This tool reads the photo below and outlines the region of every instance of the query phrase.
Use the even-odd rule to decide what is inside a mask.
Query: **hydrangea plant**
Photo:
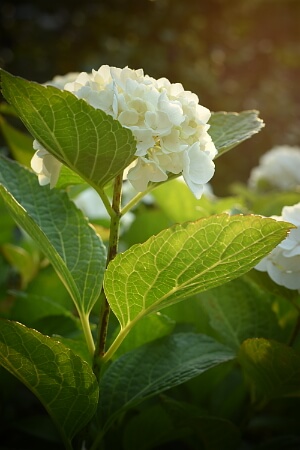
[[[200,104],[197,96],[165,78],[156,80],[139,70],[103,66],[91,73],[71,74],[41,85],[1,71],[2,94],[8,103],[2,110],[21,119],[33,139],[15,129],[1,118],[1,127],[14,158],[0,157],[0,192],[5,206],[16,223],[25,245],[21,252],[17,246],[3,245],[4,256],[20,271],[23,286],[14,293],[15,303],[0,320],[0,364],[29,388],[44,406],[59,431],[64,447],[95,450],[110,445],[121,432],[124,416],[148,399],[190,381],[201,374],[239,363],[250,375],[257,396],[263,385],[253,369],[269,371],[268,359],[254,361],[253,351],[266,353],[266,327],[261,323],[258,335],[249,324],[233,334],[226,325],[236,321],[228,305],[236,298],[241,308],[260,295],[253,280],[241,278],[280,248],[292,252],[291,240],[297,240],[295,225],[294,215],[283,213],[282,220],[250,214],[241,199],[219,199],[212,194],[202,194],[214,174],[216,158],[262,129],[263,123],[254,110],[237,113],[213,113]],[[189,408],[183,403],[170,402],[169,406],[185,416],[209,429],[209,415]],[[43,267],[52,267],[57,275],[51,285],[41,283],[39,294],[30,292],[30,285],[39,277]],[[138,438],[134,444],[131,439],[130,424],[116,445],[127,449],[144,448]],[[224,426],[232,449],[237,448],[238,438],[234,426],[217,420],[217,426]],[[79,204],[77,194],[91,190],[99,196],[87,209]],[[271,344],[271,352],[284,353],[288,347],[282,343]],[[55,281],[62,281],[67,296],[62,301]],[[134,213],[134,220],[122,230],[121,219]],[[61,328],[56,318],[62,316],[71,323],[70,328]],[[144,424],[149,422],[147,408],[139,410]],[[290,394],[295,385],[293,379],[284,392]],[[76,205],[91,212],[89,220]],[[183,317],[190,317],[190,327],[182,324]],[[245,315],[238,313],[238,326]],[[157,416],[150,405],[152,421]],[[249,315],[259,310],[248,307]],[[211,318],[202,328],[205,316]],[[271,335],[275,336],[278,330],[275,325]]]

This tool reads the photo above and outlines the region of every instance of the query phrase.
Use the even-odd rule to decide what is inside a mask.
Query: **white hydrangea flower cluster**
[[[276,146],[261,157],[258,166],[252,169],[249,179],[249,188],[258,188],[264,184],[278,189],[284,191],[300,188],[300,147],[284,146]]]
[[[149,182],[160,182],[168,179],[168,174],[182,174],[187,185],[197,198],[201,197],[204,185],[211,179],[214,173],[214,164],[213,159],[216,155],[217,151],[208,132],[209,127],[208,122],[211,114],[208,109],[200,105],[197,95],[185,90],[180,83],[172,83],[165,78],[155,79],[144,74],[143,69],[133,70],[127,67],[123,69],[102,65],[98,71],[93,70],[90,74],[84,72],[78,75],[74,81],[66,83],[62,88],[85,100],[96,109],[100,109],[119,121],[121,125],[131,130],[137,141],[136,160],[133,166],[128,171],[127,178],[137,191],[146,191]],[[36,159],[45,157],[39,150],[33,159],[33,170],[37,166]],[[63,83],[60,77],[60,88]],[[41,178],[42,173],[38,172]]]
[[[283,208],[281,216],[272,216],[274,219],[286,221],[294,224],[297,228],[292,229],[286,239],[281,242],[267,257],[263,258],[255,268],[260,271],[266,271],[274,282],[287,288],[300,290],[300,203],[293,206],[286,206]]]

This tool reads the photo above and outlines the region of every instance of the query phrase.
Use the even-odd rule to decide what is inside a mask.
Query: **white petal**
[[[215,170],[215,166],[209,155],[199,149],[199,145],[200,144],[196,143],[188,149],[184,154],[183,177],[188,179],[192,182],[198,184],[204,184],[208,182],[212,177]]]
[[[139,115],[136,111],[132,110],[128,110],[120,113],[120,114],[118,117],[119,122],[124,126],[126,126],[128,127],[136,125],[139,119]]]
[[[133,126],[132,127],[128,127],[133,133],[137,141],[137,150],[135,153],[136,156],[142,156],[146,155],[148,149],[153,147],[155,143],[153,136],[150,130],[143,130],[138,128],[140,127]]]
[[[150,161],[145,158],[138,158],[136,166],[129,170],[127,178],[131,183],[136,190],[141,192],[146,190],[148,185],[149,181],[155,182],[159,182],[164,181],[168,178],[166,174],[154,161]]]
[[[163,153],[171,153],[180,152],[187,149],[188,145],[187,144],[183,144],[181,139],[180,138],[180,133],[178,129],[173,128],[170,133],[166,136],[161,137],[160,141],[161,143],[161,149]]]
[[[299,203],[292,206],[285,206],[282,211],[282,216],[284,221],[290,222],[297,226],[300,226],[300,203]],[[300,165],[299,167],[299,172],[300,170]]]
[[[267,271],[268,257],[266,257],[262,259],[255,267],[256,270],[264,272],[265,271]]]
[[[168,116],[168,118],[172,124],[177,126],[181,124],[184,120],[186,118],[184,118],[182,106],[179,101],[170,101],[167,96],[166,93],[162,93],[160,97],[158,104],[158,108]]]
[[[33,156],[31,160],[31,168],[34,169],[32,170],[38,174],[42,172],[43,168],[43,158],[39,155],[39,151],[37,151]]]
[[[191,192],[193,193],[196,199],[200,199],[203,193],[204,189],[204,188],[203,184],[199,184],[192,182],[188,177],[187,179],[184,175],[184,179]]]
[[[158,111],[157,112],[153,112],[147,111],[145,115],[145,123],[148,128],[152,131],[154,135],[158,136],[162,136],[167,134],[170,133],[170,132],[172,128],[172,124],[169,119],[166,113]]]
[[[31,166],[33,170],[37,173],[40,185],[45,185],[50,183],[50,188],[53,188],[57,183],[62,165],[62,163],[44,149],[37,151],[34,155],[31,161]]]
[[[173,153],[168,154],[160,153],[157,152],[153,154],[153,159],[155,159],[163,170],[176,174],[182,172],[183,166],[183,153]]]

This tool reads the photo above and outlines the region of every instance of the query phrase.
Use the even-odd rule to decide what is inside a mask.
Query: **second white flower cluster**
[[[262,259],[256,267],[257,270],[267,272],[272,280],[276,283],[290,289],[300,290],[300,203],[292,206],[285,206],[282,210],[282,216],[271,216],[272,218],[289,222],[295,225],[297,228],[292,229],[286,239],[283,240],[269,255]]]

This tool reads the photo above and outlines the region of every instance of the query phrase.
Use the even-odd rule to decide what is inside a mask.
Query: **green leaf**
[[[58,188],[63,189],[71,185],[86,185],[86,182],[76,173],[70,169],[66,166],[62,166],[56,186]]]
[[[33,140],[31,136],[20,131],[9,124],[4,118],[0,116],[0,128],[3,134],[9,148],[15,160],[28,167],[30,167],[30,162],[34,153],[33,146]]]
[[[135,216],[134,220],[129,229],[122,234],[121,238],[125,243],[127,248],[135,244],[143,242],[153,235],[158,233],[165,228],[172,224],[162,211],[158,209],[154,208],[148,208],[141,204],[135,212]]]
[[[108,301],[121,326],[120,337],[125,335],[136,322],[144,316],[150,313],[161,309],[200,292],[222,284],[241,275],[251,269],[257,262],[277,245],[286,235],[288,230],[293,225],[271,219],[254,216],[229,216],[225,214],[201,219],[195,222],[176,225],[152,237],[146,243],[135,245],[125,252],[118,255],[109,265],[105,275],[104,284]]]
[[[14,297],[14,302],[11,311],[10,319],[16,321],[20,322],[30,327],[34,327],[35,322],[44,318],[48,318],[50,316],[59,316],[59,315],[71,318],[76,321],[75,316],[68,309],[53,298],[41,294],[38,295],[20,291],[11,291],[11,293]]]
[[[173,445],[177,438],[182,438],[184,434],[183,431],[175,427],[171,419],[160,404],[152,406],[152,404],[132,417],[128,424],[126,426],[123,439],[124,445],[124,450],[152,450],[161,446],[167,442],[172,441]]]
[[[214,214],[219,214],[224,212],[228,212],[234,209],[241,208],[241,203],[239,198],[235,197],[229,197],[219,198],[212,196],[207,196],[204,194],[198,201],[184,182],[177,179],[175,179],[157,187],[151,194],[155,199],[156,202],[163,211],[172,222],[173,223],[183,223],[181,222],[196,220],[203,217],[207,217]],[[184,205],[184,208],[179,207],[179,205]]]
[[[275,189],[265,192],[259,192],[254,190],[250,190],[247,186],[240,183],[236,183],[231,186],[230,190],[237,195],[242,198],[244,197],[244,202],[247,206],[249,210],[254,213],[269,217],[273,215],[281,215],[282,209],[285,206],[290,206],[294,205],[299,202],[300,198],[299,192],[295,191],[287,192],[280,192]]]
[[[250,339],[245,341],[240,348],[239,357],[239,361],[243,368],[246,377],[250,382],[253,388],[255,398],[271,399],[286,396],[300,396],[300,355],[290,347],[275,341],[267,340],[262,338],[260,339]]]
[[[26,295],[40,298],[42,296],[46,296],[51,303],[56,303],[60,307],[70,312],[74,313],[74,304],[70,295],[65,286],[62,282],[59,276],[51,264],[47,264],[45,267],[41,268],[37,275],[31,282],[28,286],[26,290]],[[20,322],[25,323],[23,320],[12,318],[12,320],[16,320]],[[38,307],[35,308],[39,315],[39,311],[40,312]],[[43,310],[43,305],[41,305],[41,309]],[[27,325],[31,327],[31,323]],[[56,315],[58,312],[56,309]],[[45,303],[44,307],[46,307]]]
[[[240,113],[232,112],[219,112],[213,113],[209,121],[210,127],[208,131],[218,151],[217,157],[233,148],[245,140],[249,138],[254,134],[259,132],[264,126],[263,121],[258,116],[259,112],[254,110],[250,110],[248,111],[244,111]]]
[[[3,244],[1,249],[7,261],[20,273],[22,282],[20,287],[25,288],[27,285],[34,277],[38,271],[39,267],[39,261],[35,254],[31,253],[25,249],[19,246],[14,245],[10,243]]]
[[[282,339],[276,338],[276,340],[286,343],[294,339],[294,335],[298,320],[299,312],[298,314],[298,309],[295,305],[299,304],[300,297],[297,290],[291,290],[283,286],[276,284],[269,276],[267,272],[262,272],[255,270],[251,270],[247,275],[260,289],[266,299],[272,299],[272,309],[276,315],[282,331]]]
[[[98,399],[98,387],[96,379],[90,367],[69,349],[59,342],[47,337],[32,329],[27,328],[19,323],[0,320],[0,364],[22,382],[37,396],[44,406],[60,431],[68,450],[70,447],[70,442],[74,435],[88,423],[94,415]]]
[[[81,213],[69,199],[67,194],[56,189],[50,190],[48,186],[40,187],[34,174],[18,164],[0,156],[0,191],[14,219],[36,242],[48,258],[57,272],[70,294],[78,309],[83,314],[88,314],[98,298],[101,288],[106,258],[105,248],[99,238]]]
[[[219,337],[217,333],[211,328],[209,317],[206,310],[204,309],[200,295],[194,295],[194,296],[187,298],[186,301],[181,301],[164,308],[163,313],[167,316],[185,329],[210,336],[215,339]]]
[[[136,148],[136,143],[130,130],[122,127],[120,123],[100,110],[96,110],[85,101],[66,91],[63,91],[51,86],[45,86],[11,75],[1,69],[2,93],[7,101],[14,106],[21,120],[32,135],[52,154],[59,160],[96,188],[102,188],[133,161]]]
[[[267,295],[265,291],[260,290],[258,286],[247,277],[245,276],[213,289],[200,294],[202,305],[209,317],[212,328],[217,331],[219,337],[223,343],[235,349],[239,348],[241,343],[248,338],[261,337],[280,340],[282,336],[282,331],[278,324],[278,320],[272,309],[273,302],[276,301],[276,296],[271,294]]]
[[[178,385],[217,365],[233,359],[235,355],[232,351],[221,344],[206,336],[192,333],[179,333],[162,338],[138,348],[122,356],[110,365],[100,381],[100,389],[101,395],[99,407],[99,412],[102,424],[106,424],[104,429],[111,424],[117,416],[126,410],[136,405],[145,399]]]
[[[144,317],[140,320],[131,332],[122,343],[118,350],[114,356],[114,358],[118,358],[122,354],[130,351],[147,343],[162,337],[169,334],[173,331],[175,326],[175,322],[166,316],[158,312]]]
[[[176,427],[175,429],[186,427],[190,428],[190,436],[192,431],[194,435],[194,441],[198,442],[200,448],[207,450],[218,450],[226,448],[232,450],[237,449],[240,443],[240,432],[235,424],[224,418],[209,415],[198,407],[185,402],[181,402],[167,398],[165,395],[163,399],[163,404],[168,412],[172,415]]]
[[[11,106],[4,102],[0,103],[0,113],[3,114],[10,116],[17,117],[17,115],[14,107]]]
[[[12,241],[15,227],[15,223],[6,208],[5,203],[2,197],[0,195],[0,215],[1,219],[0,236],[0,245],[4,243]]]

